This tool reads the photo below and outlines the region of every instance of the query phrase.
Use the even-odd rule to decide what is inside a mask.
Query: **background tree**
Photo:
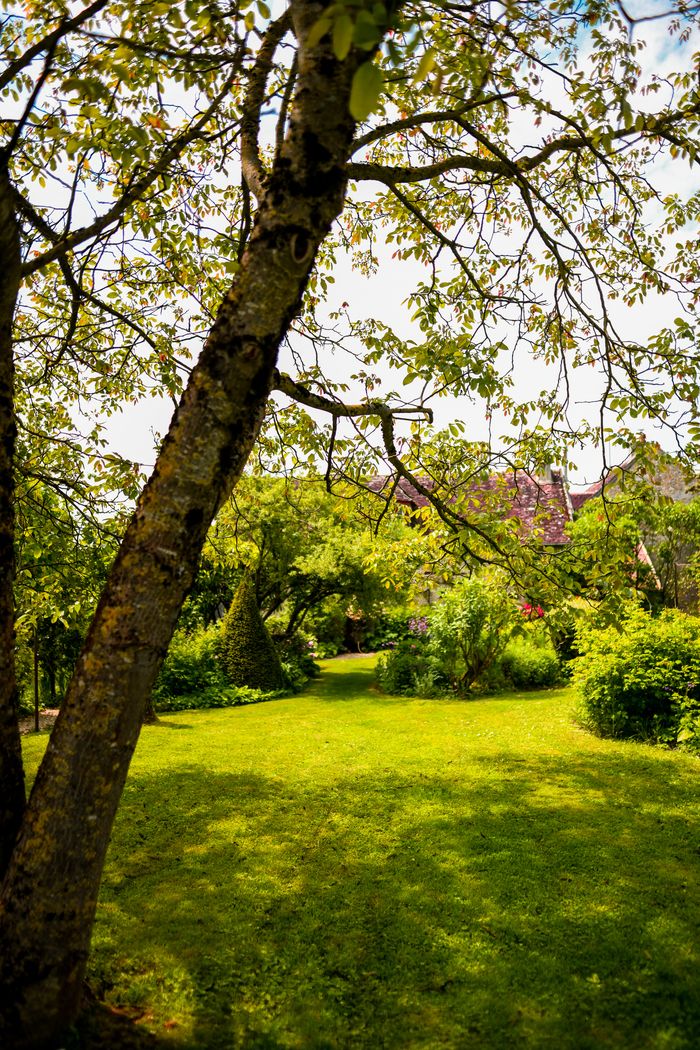
[[[344,497],[329,495],[320,479],[242,478],[231,501],[219,512],[205,551],[214,563],[227,565],[234,576],[248,568],[253,578],[258,606],[264,620],[274,622],[273,633],[280,642],[287,642],[306,624],[309,617],[318,618],[331,599],[338,599],[345,613],[352,606],[357,615],[368,616],[388,600],[406,599],[412,579],[428,552],[407,541],[415,539],[399,510],[386,515],[379,530],[375,530],[368,502],[349,492]],[[400,545],[403,559],[389,580],[385,571],[387,558]]]
[[[417,485],[431,444],[395,420],[430,418],[431,399],[447,391],[470,396],[502,423],[503,460],[533,466],[597,429],[600,434],[630,411],[673,423],[674,406],[694,422],[698,387],[695,356],[697,252],[684,227],[698,205],[654,188],[652,162],[663,150],[694,158],[699,110],[695,69],[644,84],[627,9],[605,0],[542,7],[517,2],[345,4],[292,0],[273,21],[266,5],[195,3],[185,6],[98,1],[67,18],[58,3],[30,9],[31,21],[10,6],[3,85],[17,107],[4,124],[0,200],[0,497],[0,859],[5,872],[0,899],[0,1031],[5,1044],[49,1044],[77,1009],[106,845],[148,695],[192,579],[209,523],[238,478],[260,433],[272,387],[332,421],[326,429],[298,412],[278,415],[259,450],[263,459],[293,439],[306,455],[328,454],[330,484],[337,472],[365,481],[380,462]],[[209,333],[106,584],[27,808],[24,803],[12,662],[14,368],[27,348],[27,375],[110,405],[123,377],[138,392],[144,354],[148,376],[177,392],[179,380],[170,348],[197,342]],[[340,243],[349,242],[363,267],[374,267],[373,231],[383,228],[400,254],[428,264],[427,275],[407,296],[422,336],[404,340],[383,322],[337,315],[337,331],[315,315]],[[622,330],[609,300],[635,305],[654,294],[678,297],[680,318],[644,343]],[[567,391],[571,369],[599,365],[598,424],[570,425]],[[530,351],[548,367],[545,395],[519,397],[514,362]],[[326,378],[322,369],[329,345],[351,350],[358,399],[343,403],[345,378]],[[447,524],[487,543],[477,519],[423,485]],[[406,397],[377,390],[373,374],[380,361],[401,371]],[[53,172],[66,191],[59,205],[46,205],[40,181]],[[190,317],[191,299],[159,314],[160,302],[182,287],[201,301]],[[678,4],[677,33],[689,30],[696,5]],[[186,89],[187,104],[167,97],[168,75]],[[298,331],[280,370],[276,354],[294,324]],[[649,205],[662,216],[652,228]],[[264,122],[274,104],[275,128]]]

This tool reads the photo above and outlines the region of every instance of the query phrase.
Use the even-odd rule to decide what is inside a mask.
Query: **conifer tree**
[[[259,611],[252,582],[248,576],[244,576],[234,596],[224,622],[224,662],[227,673],[234,685],[259,689],[265,692],[271,692],[284,688],[286,683],[279,656]]]

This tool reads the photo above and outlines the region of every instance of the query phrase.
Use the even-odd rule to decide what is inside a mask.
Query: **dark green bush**
[[[581,632],[580,647],[583,655],[576,660],[575,681],[579,690],[582,722],[602,736],[647,740],[673,745],[680,744],[696,752],[700,751],[700,621],[675,610],[666,610],[657,619],[639,611],[624,623],[621,630],[611,627],[604,630]]]
[[[188,634],[178,631],[174,635],[153,691],[153,699],[156,710],[178,710],[184,708],[180,704],[181,698],[188,698],[188,703],[184,707],[201,706],[216,706],[211,702],[212,697],[229,685],[221,661],[222,638],[220,624]],[[200,703],[198,698],[206,694],[209,701]],[[179,705],[172,707],[173,702]]]
[[[436,661],[428,654],[425,644],[418,640],[403,642],[389,651],[381,654],[377,662],[375,673],[377,681],[383,691],[391,695],[413,695],[429,698],[442,694],[449,689],[449,684]]]
[[[499,668],[507,682],[517,689],[525,690],[553,687],[562,681],[562,673],[559,658],[552,648],[537,645],[526,639],[511,642],[499,662]]]
[[[264,691],[247,687],[232,686],[226,675],[222,661],[223,638],[221,623],[189,634],[178,631],[173,638],[153,692],[153,701],[156,712],[162,712],[234,706],[262,701],[283,695],[281,691]]]
[[[287,683],[278,653],[259,613],[252,582],[248,577],[244,577],[239,585],[223,623],[223,665],[231,683],[236,686],[243,686],[268,693],[284,689]]]
[[[371,652],[393,647],[410,640],[410,635],[408,624],[411,613],[408,609],[402,609],[397,611],[376,613],[370,620],[364,632],[363,645],[363,651]]]

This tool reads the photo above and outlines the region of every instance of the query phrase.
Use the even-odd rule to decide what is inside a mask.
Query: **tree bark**
[[[3,162],[0,166],[0,880],[6,871],[25,807],[25,792],[18,719],[17,691],[14,656],[15,642],[13,588],[15,568],[14,541],[14,480],[13,471],[16,430],[14,411],[14,375],[12,345],[12,324],[19,287],[21,262],[19,231],[11,200],[10,186],[6,167]]]
[[[356,60],[335,61],[327,43],[308,52],[300,48],[298,88],[286,141],[267,180],[253,230],[236,279],[225,298],[124,539],[83,648],[34,787],[0,895],[0,1046],[18,1048],[51,1046],[77,1013],[105,851],[149,694],[195,572],[207,527],[244,467],[260,427],[273,378],[278,346],[296,312],[319,245],[342,207],[346,185],[346,161],[354,129],[347,102]],[[318,18],[319,5],[300,2],[293,5],[298,37]]]

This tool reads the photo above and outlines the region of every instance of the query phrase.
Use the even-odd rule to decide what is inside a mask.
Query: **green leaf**
[[[384,85],[384,80],[381,70],[371,62],[364,62],[356,71],[354,75],[351,90],[349,105],[350,112],[355,119],[359,121],[365,120],[376,107]]]
[[[333,26],[333,34],[332,38],[334,55],[341,61],[347,57],[352,43],[354,27],[352,20],[348,14],[344,13],[337,17]]]
[[[315,48],[331,27],[332,23],[326,12],[314,23],[306,37],[305,46],[310,49]]]
[[[426,79],[435,66],[436,62],[436,54],[435,49],[431,47],[425,52],[421,58],[416,72],[413,78],[413,83],[419,83]]]
[[[269,7],[267,3],[263,2],[263,0],[258,0],[257,5],[258,11],[263,19],[269,20],[271,17],[271,12]]]
[[[375,47],[381,38],[381,30],[369,12],[360,10],[354,28],[353,39],[355,44],[359,47],[365,50],[370,50]]]

